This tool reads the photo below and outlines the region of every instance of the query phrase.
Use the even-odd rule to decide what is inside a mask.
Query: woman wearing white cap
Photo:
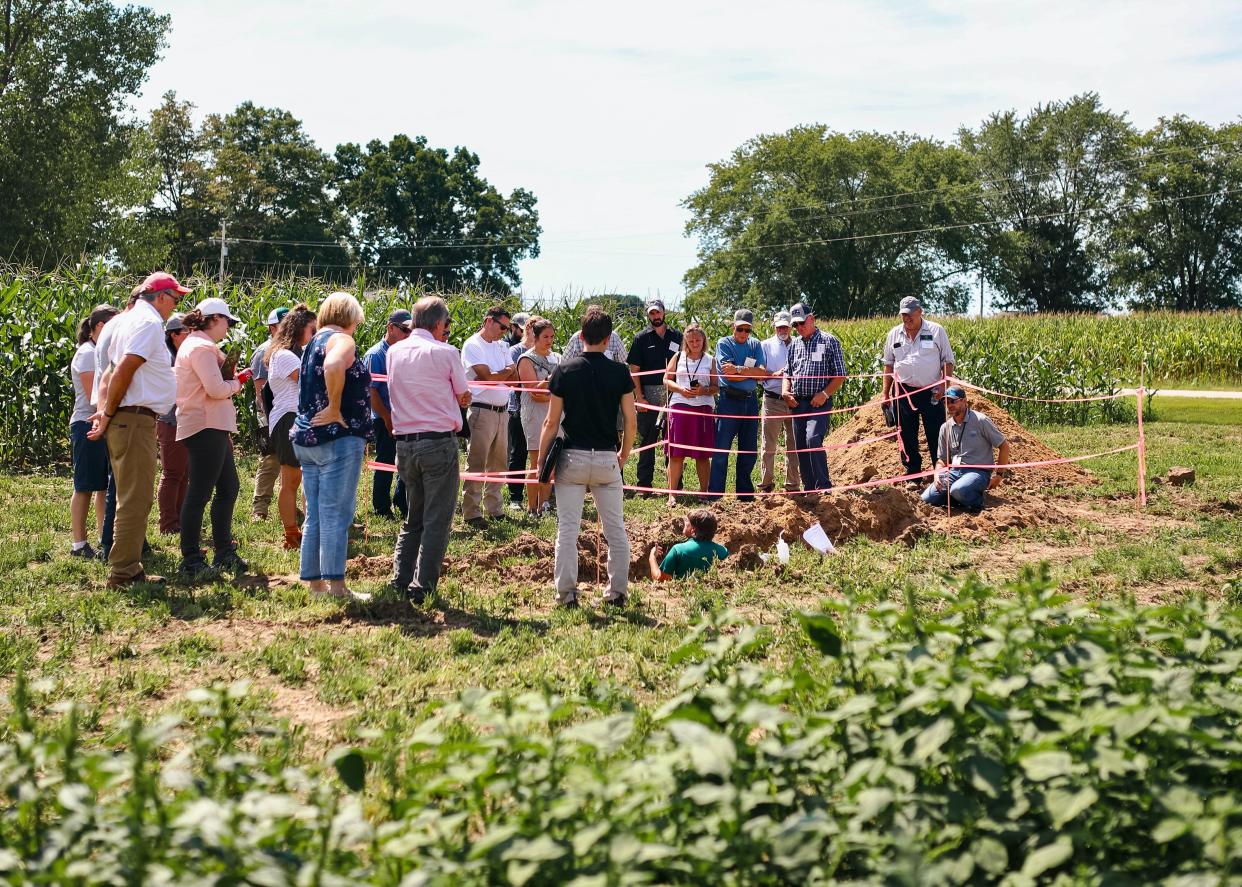
[[[221,569],[242,572],[248,567],[238,555],[232,540],[232,516],[239,488],[231,436],[237,431],[236,410],[231,400],[251,377],[250,369],[243,370],[235,379],[224,379],[221,369],[226,359],[218,344],[226,337],[230,326],[237,321],[222,298],[207,298],[181,320],[190,333],[178,351],[174,367],[177,385],[177,440],[184,442],[189,454],[189,483],[181,515],[181,579],[194,580],[214,578]],[[204,511],[208,501],[212,500],[211,518],[214,549],[214,568],[207,564],[200,547]]]

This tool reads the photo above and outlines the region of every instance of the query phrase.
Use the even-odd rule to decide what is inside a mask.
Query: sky
[[[1021,0],[818,2],[791,0],[739,3],[632,0],[622,5],[563,0],[453,3],[316,0],[141,0],[172,20],[165,58],[153,68],[137,109],[146,113],[171,89],[200,113],[227,112],[244,100],[291,111],[326,152],[343,142],[422,135],[435,147],[465,146],[480,156],[480,173],[505,194],[519,186],[535,193],[543,231],[540,256],[520,266],[525,299],[626,292],[676,302],[685,293],[681,277],[695,262],[695,241],[685,236],[684,198],[707,183],[711,170],[751,137],[818,122],[838,131],[902,131],[949,141],[962,124],[976,126],[990,113],[1097,91],[1105,105],[1143,128],[1178,112],[1215,124],[1238,119],[1237,84],[1242,81],[1242,4],[1214,2]]]

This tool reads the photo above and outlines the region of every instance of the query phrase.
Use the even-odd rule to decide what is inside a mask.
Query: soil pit
[[[840,485],[860,483],[880,478],[901,476],[904,472],[896,438],[861,446],[827,451],[830,473],[834,483]],[[997,404],[977,393],[968,394],[968,406],[992,419],[1010,443],[1010,461],[1017,463],[1058,459],[1061,455],[1041,442]],[[1065,463],[1045,467],[1016,469],[1007,476],[1003,488],[1032,491],[1045,491],[1048,487],[1094,483],[1094,476],[1079,463]],[[894,430],[885,425],[878,396],[853,414],[852,418],[832,432],[826,440],[827,445],[839,446],[890,433]],[[933,467],[928,457],[924,435],[920,432],[924,470]]]

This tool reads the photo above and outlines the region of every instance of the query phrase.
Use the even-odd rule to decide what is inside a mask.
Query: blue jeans
[[[306,502],[306,511],[300,555],[300,577],[303,581],[344,579],[348,544],[348,531],[355,513],[358,486],[366,442],[361,436],[346,436],[312,447],[305,447],[295,444],[294,448],[302,467],[302,479]]]
[[[739,399],[722,396],[718,399],[714,449],[725,451],[712,454],[709,492],[720,494],[725,491],[728,470],[729,452],[736,437],[739,452],[736,457],[735,488],[741,499],[753,499],[754,488],[752,474],[757,458],[759,427],[759,404],[755,397]],[[754,418],[731,418],[731,416],[745,416]]]
[[[982,506],[984,496],[991,479],[992,472],[987,470],[951,468],[947,470],[948,492],[938,489],[934,483],[923,492],[922,500],[930,505],[943,507],[951,495],[955,503],[966,509],[974,509]]]
[[[801,450],[816,449],[797,453],[804,490],[810,491],[831,489],[831,484],[826,454],[822,448],[824,439],[829,429],[831,416],[826,414],[806,417],[805,413],[821,413],[832,408],[832,399],[828,398],[824,405],[818,408],[811,406],[811,398],[799,398],[797,406],[792,410],[795,448]]]

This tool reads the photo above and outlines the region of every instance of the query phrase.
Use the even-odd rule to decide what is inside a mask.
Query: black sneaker
[[[215,556],[213,563],[214,569],[219,572],[231,572],[237,574],[247,573],[248,565],[238,554],[235,548],[231,548],[223,552],[218,552]]]
[[[182,562],[177,573],[178,581],[189,583],[209,582],[217,580],[219,576],[218,570],[208,564],[205,559],[195,559]]]
[[[149,540],[144,537],[144,540],[142,550],[142,556],[146,557],[152,554],[153,548],[150,543]]]
[[[102,562],[107,563],[108,561],[110,551],[110,547],[104,545],[101,540],[100,546],[96,553],[96,558]]]
[[[82,547],[77,550],[71,549],[69,556],[86,559],[97,559],[99,554],[88,542]]]

